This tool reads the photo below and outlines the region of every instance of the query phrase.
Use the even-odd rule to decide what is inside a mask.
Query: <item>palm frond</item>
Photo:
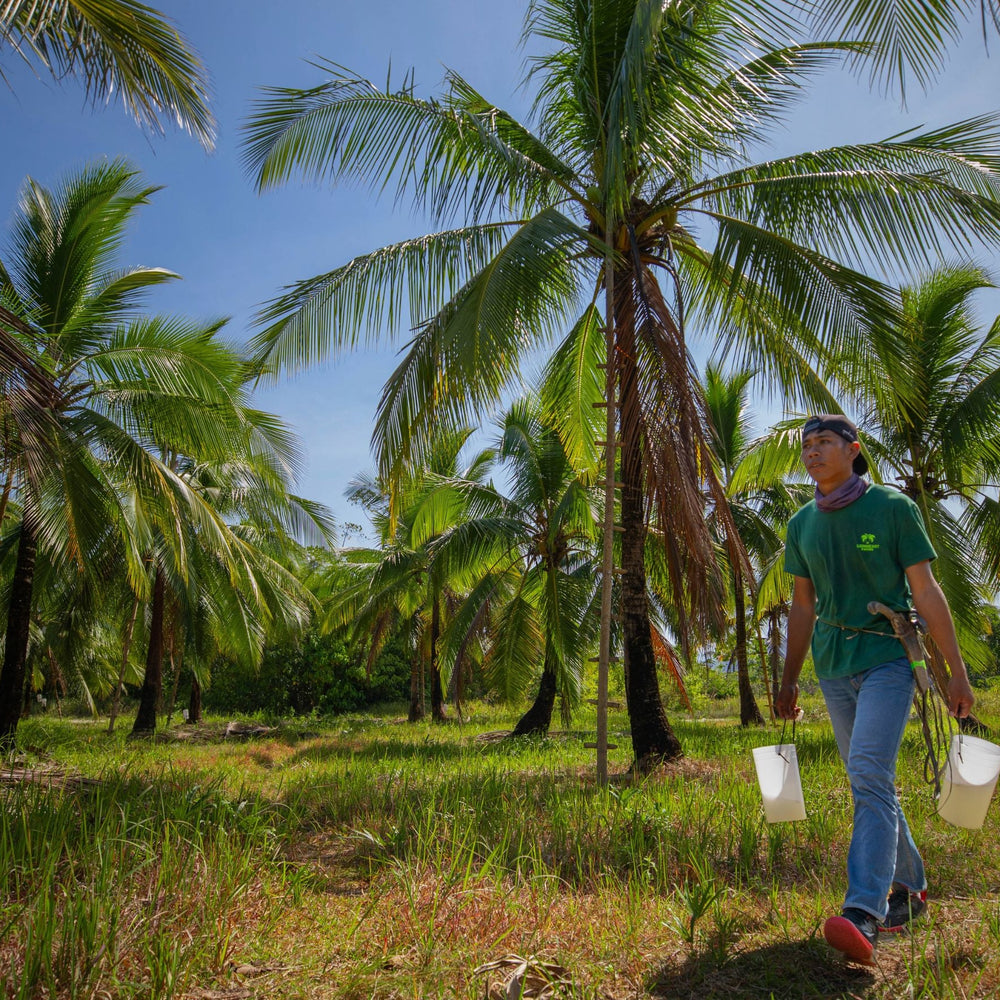
[[[567,250],[578,243],[582,232],[559,212],[547,211],[523,224],[490,263],[474,276],[438,315],[418,331],[403,360],[387,381],[379,405],[373,439],[380,473],[389,479],[402,463],[419,464],[434,425],[441,420],[457,425],[474,422],[478,408],[496,402],[517,372],[522,355],[532,346],[548,338],[565,316],[576,298],[579,277],[567,257]]]
[[[257,318],[264,328],[251,339],[249,349],[262,370],[273,377],[283,370],[295,371],[363,343],[369,347],[392,335],[407,316],[414,323],[423,323],[448,301],[501,250],[511,229],[516,229],[519,222],[484,224],[438,233],[393,244],[357,258],[332,271],[296,283],[262,309]]]
[[[948,47],[958,39],[965,21],[976,5],[972,0],[949,3],[927,3],[909,0],[825,0],[809,4],[807,9],[821,35],[866,41],[868,48],[851,60],[857,73],[867,70],[871,83],[896,88],[905,99],[909,76],[926,91],[945,64]],[[987,8],[991,10],[996,24],[997,10],[995,0],[981,0],[984,27]]]
[[[853,42],[829,42],[825,41],[783,46],[769,49],[758,56],[735,66],[714,88],[715,105],[725,109],[731,122],[732,142],[742,144],[769,139],[776,124],[783,120],[783,114],[805,95],[804,83],[813,75],[821,72],[842,61],[847,54],[864,55],[870,51],[870,45]],[[717,113],[709,124],[717,129],[721,123]]]
[[[950,248],[964,251],[980,242],[996,246],[1000,236],[1000,119],[991,114],[922,133],[909,133],[880,142],[830,148],[736,170],[696,186],[687,197],[705,201],[723,217],[738,216],[742,221],[782,233],[788,239],[860,265],[873,260],[889,271],[903,262],[915,261],[930,267]]]
[[[25,56],[32,52],[59,79],[68,72],[82,79],[89,100],[96,104],[116,96],[139,124],[162,133],[166,120],[189,132],[209,150],[214,146],[215,123],[209,106],[210,92],[207,72],[201,60],[172,23],[159,12],[135,0],[9,0],[0,11],[0,40]]]
[[[246,164],[262,191],[299,173],[314,179],[366,178],[377,192],[396,181],[396,201],[408,196],[439,221],[460,212],[472,218],[485,219],[500,207],[516,206],[515,211],[532,211],[550,202],[566,172],[557,159],[507,115],[479,98],[455,73],[448,77],[455,95],[442,101],[417,98],[409,76],[397,90],[382,89],[336,64],[324,61],[314,64],[329,77],[325,83],[307,89],[267,88],[243,128]]]
[[[541,668],[544,656],[545,638],[534,603],[521,591],[507,602],[495,618],[492,631],[492,639],[484,664],[484,675],[491,688],[509,702],[519,699]]]
[[[752,442],[735,468],[729,484],[730,490],[737,494],[747,494],[776,485],[797,473],[800,477],[804,472],[801,465],[801,419],[780,422],[764,435]]]
[[[557,429],[570,461],[577,469],[594,468],[599,458],[595,442],[602,437],[604,416],[597,404],[605,401],[606,389],[601,367],[605,363],[606,351],[603,317],[592,302],[548,361],[542,377],[540,396],[546,420]]]

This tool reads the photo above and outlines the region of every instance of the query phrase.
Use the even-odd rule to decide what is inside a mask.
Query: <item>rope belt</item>
[[[888,632],[879,630],[869,629],[853,626],[849,626],[841,623],[833,622],[817,617],[817,621],[832,628],[836,628],[843,631],[855,633],[848,638],[856,638],[858,633],[862,633],[894,638],[896,637],[895,633],[891,631]]]

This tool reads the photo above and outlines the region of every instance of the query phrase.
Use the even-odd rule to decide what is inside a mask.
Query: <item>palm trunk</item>
[[[528,735],[545,735],[549,731],[557,690],[555,662],[551,652],[547,649],[539,688],[534,703],[518,722],[510,735],[514,737]]]
[[[171,675],[171,687],[166,710],[166,725],[170,725],[179,687],[179,681],[183,668],[183,648],[175,660],[176,645],[175,647],[177,617],[175,604],[175,612],[171,626],[168,633],[167,647],[169,651],[169,660]]]
[[[23,518],[19,539],[16,563],[11,588],[3,665],[0,671],[0,752],[7,753],[14,749],[17,726],[21,715],[25,682],[37,541],[33,527]]]
[[[122,658],[120,671],[115,687],[109,720],[108,733],[113,733],[120,708],[121,697],[124,687],[124,679],[128,665],[131,645],[138,611],[140,604],[140,598],[136,596],[133,603],[133,609],[123,640]]]
[[[408,716],[408,721],[414,723],[424,719],[424,710],[422,692],[422,681],[421,670],[422,660],[421,639],[417,646],[411,661],[410,694],[410,704]]]
[[[200,724],[202,717],[202,701],[201,697],[202,691],[200,684],[196,676],[192,676],[192,680],[188,711],[188,724],[195,725]]]
[[[3,522],[6,516],[6,512],[13,483],[13,476],[8,472],[7,477],[5,480],[2,495],[0,495],[0,528],[2,528]]]
[[[430,637],[430,670],[432,719],[436,722],[447,721],[444,709],[444,698],[438,654],[438,641],[440,637],[440,602],[435,598],[432,605]]]
[[[634,758],[633,767],[640,771],[682,756],[682,748],[667,719],[660,695],[656,661],[652,641],[645,581],[645,557],[646,522],[644,499],[643,444],[634,332],[629,321],[615,322],[618,335],[619,395],[622,449],[621,463],[622,559],[621,599],[625,684]],[[618,287],[627,288],[632,284],[624,279]]]
[[[754,695],[749,673],[745,597],[741,572],[735,571],[734,576],[736,651],[740,705],[740,716],[741,726],[764,725],[764,720]]]
[[[161,568],[157,567],[153,591],[150,622],[150,632],[144,680],[140,698],[140,707],[132,731],[132,735],[150,735],[155,731],[157,714],[162,692],[162,676],[164,645],[165,578]]]
[[[760,621],[758,619],[755,623],[755,634],[761,667],[761,679],[765,692],[770,721],[774,721],[776,717],[774,710],[774,692],[770,677],[770,673],[768,653],[765,647]]]
[[[49,666],[49,671],[45,681],[44,692],[46,697],[51,696],[55,703],[57,714],[62,718],[61,705],[61,698],[66,696],[68,689],[65,677],[51,647],[47,645],[46,650]]]
[[[466,664],[464,662],[464,657],[460,655],[456,660],[451,685],[454,691],[454,704],[457,718],[462,721],[462,703],[464,695],[465,675]]]

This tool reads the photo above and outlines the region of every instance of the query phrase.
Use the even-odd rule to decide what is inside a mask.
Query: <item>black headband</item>
[[[821,414],[808,417],[802,428],[802,435],[803,439],[809,434],[825,430],[836,434],[850,443],[860,442],[856,425],[848,418],[841,414]],[[866,458],[860,453],[854,458],[852,467],[854,472],[859,475],[864,475],[868,470],[869,466]]]

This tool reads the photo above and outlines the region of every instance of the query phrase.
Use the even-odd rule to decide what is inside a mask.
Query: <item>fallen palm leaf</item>
[[[510,970],[501,983],[487,989],[487,1000],[540,1000],[567,995],[572,985],[565,968],[559,965],[544,961],[534,956],[525,957],[510,955],[475,968],[475,974],[481,975],[500,970]]]

